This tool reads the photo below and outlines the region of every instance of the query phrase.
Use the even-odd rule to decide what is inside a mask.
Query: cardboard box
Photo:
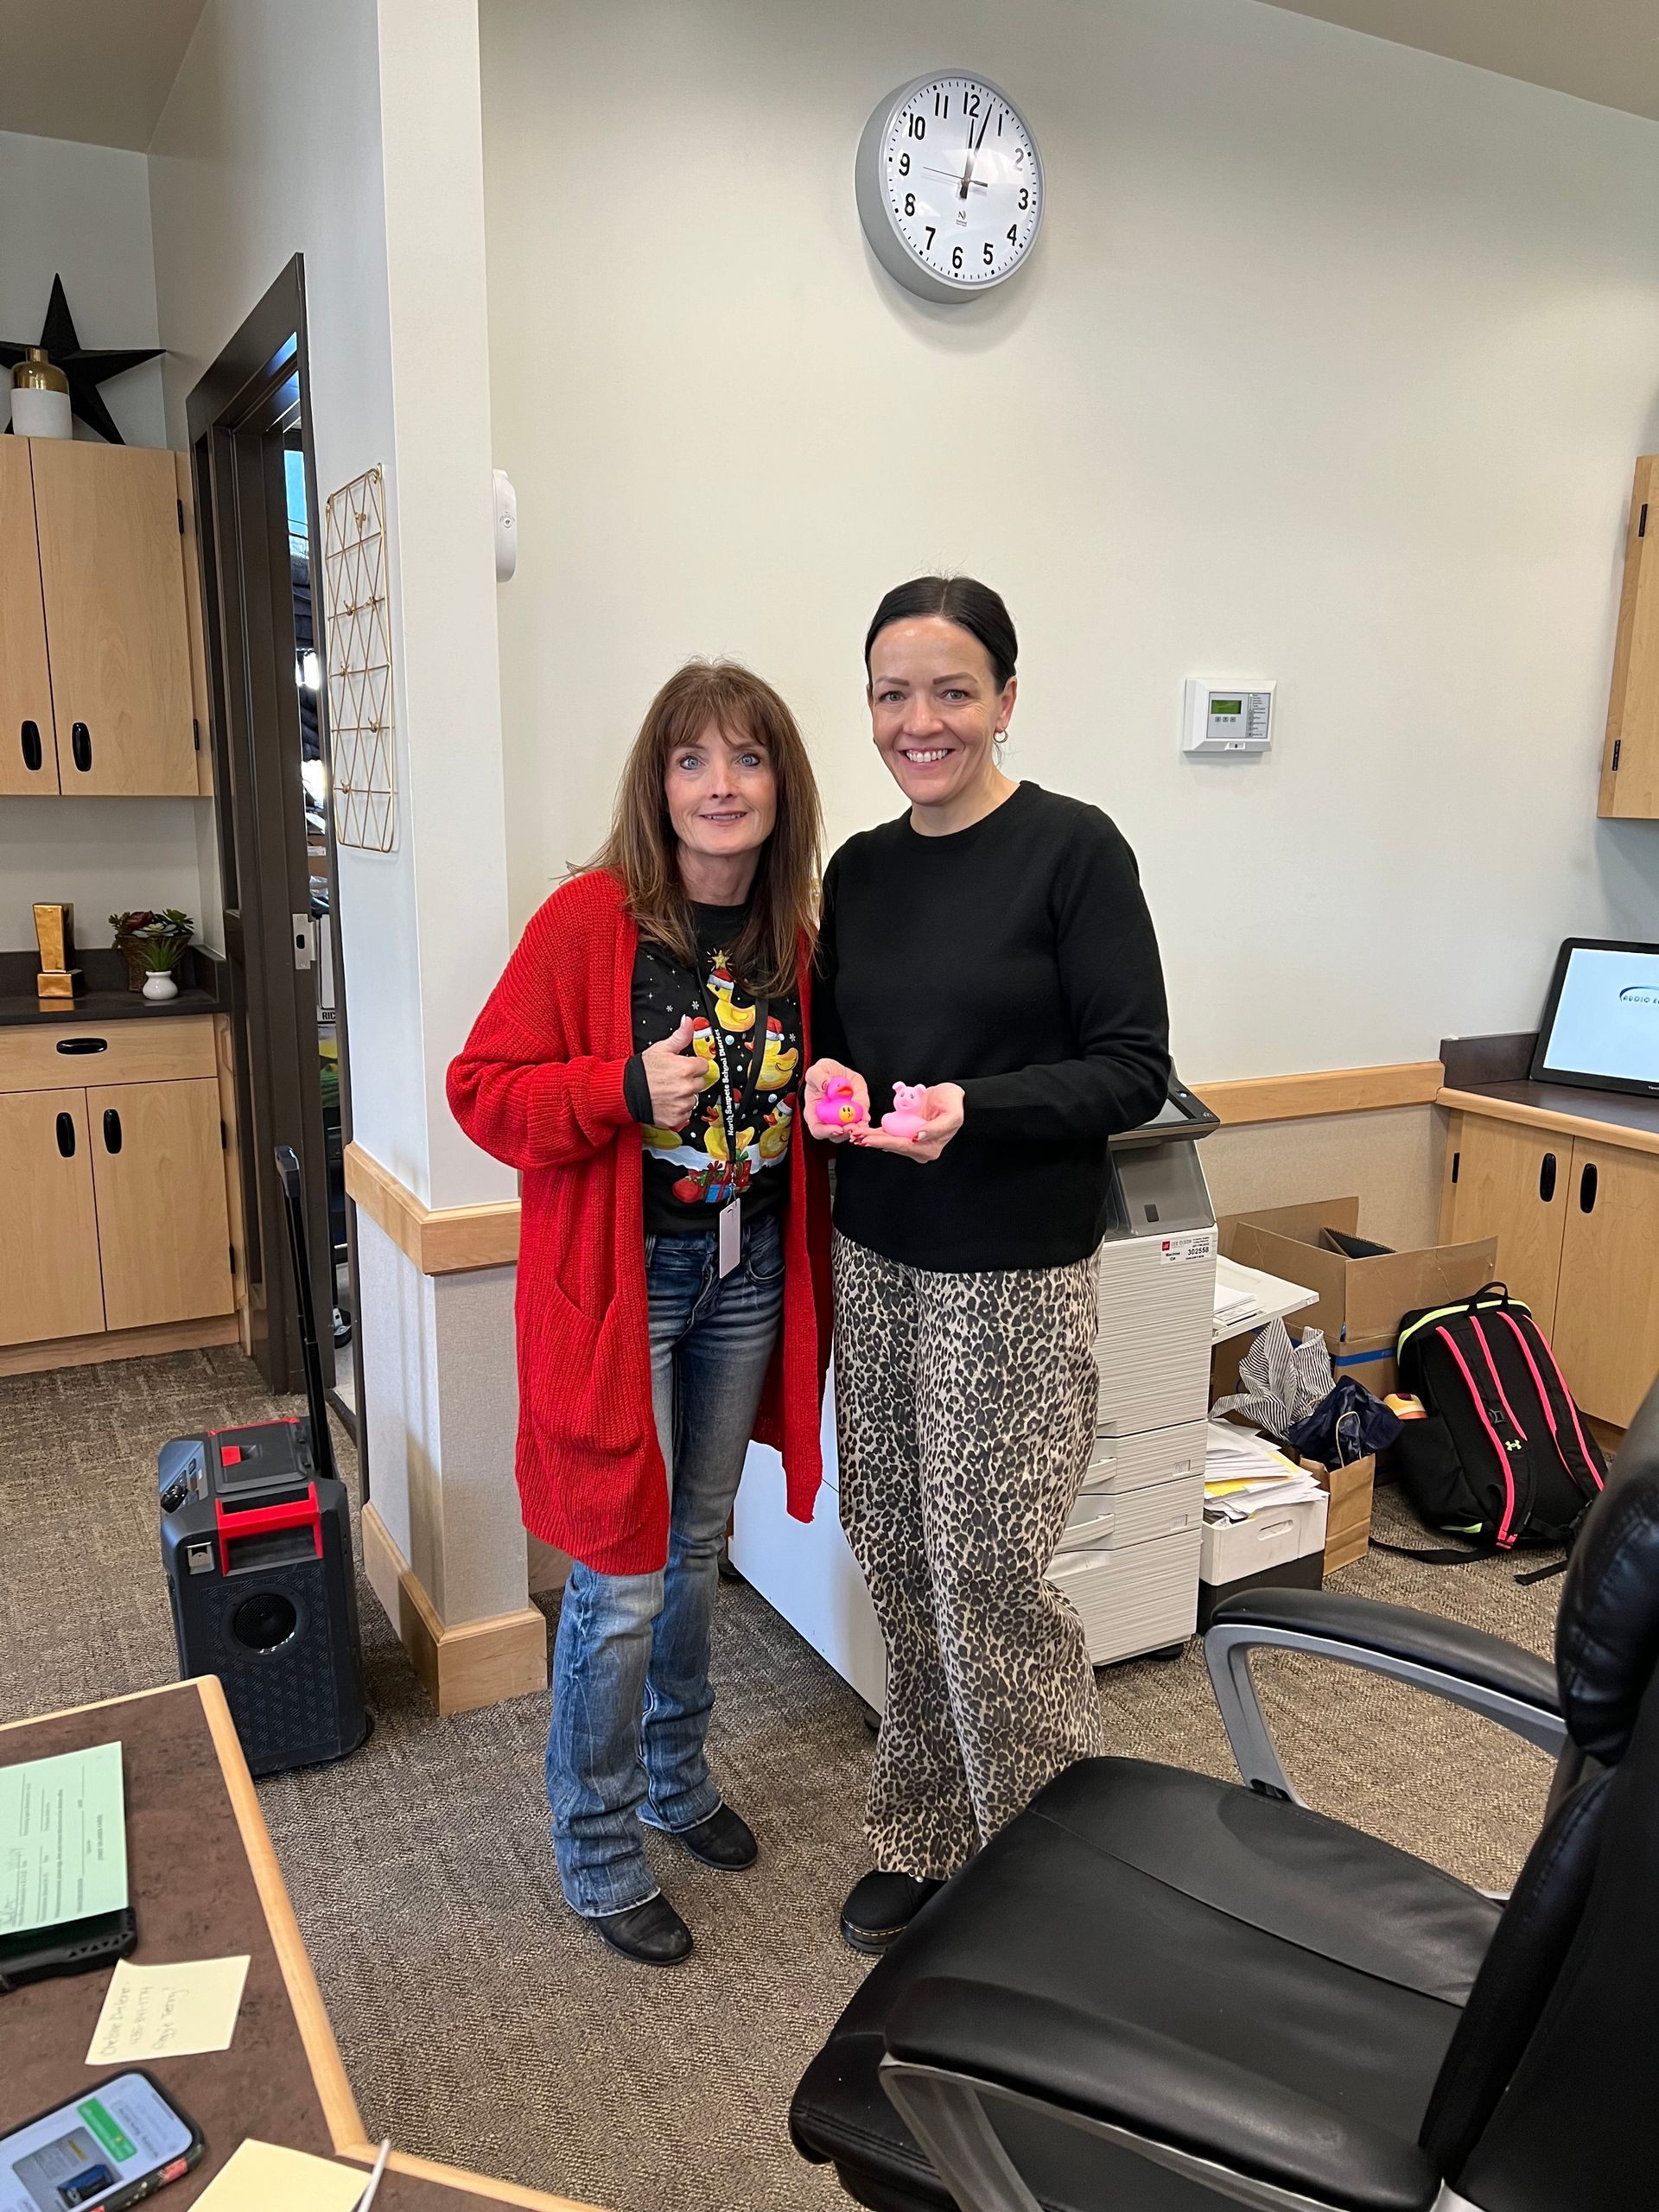
[[[1306,1459],[1301,1463],[1329,1494],[1324,1559],[1325,1572],[1329,1574],[1365,1555],[1370,1545],[1376,1470],[1375,1454],[1329,1471]]]
[[[1497,1238],[1491,1236],[1459,1244],[1427,1247],[1353,1260],[1320,1243],[1325,1229],[1359,1236],[1359,1199],[1351,1197],[1226,1217],[1220,1224],[1220,1249],[1230,1257],[1318,1292],[1318,1302],[1291,1316],[1285,1325],[1296,1342],[1304,1328],[1322,1331],[1338,1376],[1350,1372],[1378,1398],[1395,1389],[1395,1349],[1401,1318],[1408,1312],[1471,1297],[1497,1274]],[[1227,1395],[1248,1341],[1222,1347],[1212,1370],[1212,1396]]]

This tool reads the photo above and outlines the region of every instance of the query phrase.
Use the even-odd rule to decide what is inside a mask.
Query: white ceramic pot
[[[168,1001],[178,996],[178,986],[172,974],[161,971],[152,971],[146,975],[142,988],[142,996],[151,1001]]]

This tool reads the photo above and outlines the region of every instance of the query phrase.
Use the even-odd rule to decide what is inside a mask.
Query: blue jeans
[[[652,1573],[614,1576],[574,1564],[563,1598],[555,1646],[553,1707],[545,1765],[557,1865],[567,1901],[588,1917],[627,1910],[659,1893],[643,1852],[639,1821],[671,1832],[696,1827],[723,1802],[709,1775],[703,1749],[714,1695],[708,1679],[711,1617],[719,1555],[781,1316],[784,1261],[780,1224],[773,1215],[744,1229],[741,1261],[723,1281],[718,1276],[715,1230],[647,1238],[646,1256],[654,1414],[671,1489],[671,1530],[666,1569]]]

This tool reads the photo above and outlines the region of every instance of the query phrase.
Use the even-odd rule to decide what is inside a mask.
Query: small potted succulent
[[[178,995],[175,973],[194,935],[194,922],[179,909],[162,910],[137,910],[109,917],[115,934],[114,947],[126,957],[130,987],[151,1001],[168,1000]]]

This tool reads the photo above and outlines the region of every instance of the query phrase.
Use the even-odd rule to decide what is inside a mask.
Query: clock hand
[[[963,181],[954,172],[949,172],[927,165],[923,165],[923,173],[946,178],[954,183],[960,183]],[[969,177],[967,181],[976,188],[983,190],[988,189],[988,184],[984,181]],[[965,190],[961,196],[966,197]]]

